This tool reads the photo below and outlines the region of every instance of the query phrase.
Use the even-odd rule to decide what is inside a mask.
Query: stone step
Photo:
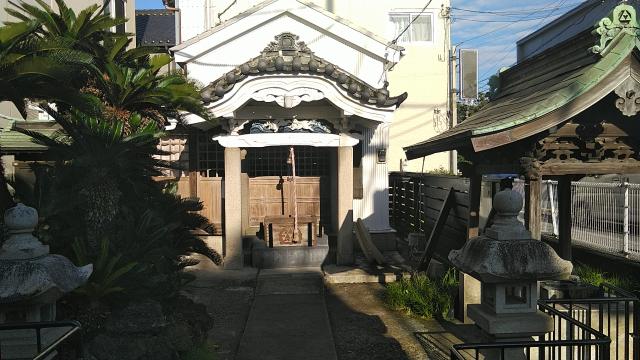
[[[251,252],[252,266],[262,269],[291,268],[292,267],[320,267],[326,262],[329,252],[329,245],[319,246],[313,247],[299,246],[286,246],[270,248],[264,247],[254,247]]]

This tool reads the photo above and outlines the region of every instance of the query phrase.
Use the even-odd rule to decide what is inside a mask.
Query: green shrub
[[[630,276],[612,273],[608,273],[596,267],[585,265],[579,265],[574,268],[574,274],[578,276],[584,282],[595,286],[599,286],[606,284],[626,290],[637,294],[640,293],[640,282],[636,279]]]
[[[424,274],[415,274],[410,278],[404,278],[397,282],[388,284],[386,290],[385,298],[386,302],[392,309],[397,310],[427,318],[439,318],[448,317],[453,306],[454,292],[457,288],[457,275],[455,269],[451,268],[442,278],[436,279],[432,279]]]
[[[215,354],[217,347],[216,345],[206,342],[201,345],[193,349],[187,353],[181,356],[181,360],[215,360],[218,358]]]

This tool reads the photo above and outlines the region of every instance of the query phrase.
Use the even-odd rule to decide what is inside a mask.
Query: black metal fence
[[[451,360],[473,359],[504,360],[516,358],[513,354],[517,352],[518,358],[542,360],[552,359],[556,360],[640,360],[640,314],[636,311],[640,303],[637,296],[616,287],[604,284],[600,288],[600,297],[576,299],[543,299],[538,301],[539,309],[552,317],[554,321],[554,330],[546,335],[535,337],[529,341],[525,341],[455,345],[451,351]]]
[[[567,314],[573,318],[603,334],[611,339],[610,359],[621,360],[640,360],[640,315],[637,310],[640,303],[639,298],[622,289],[606,284],[600,286],[601,296],[593,298],[571,299],[551,299],[539,300],[544,304]]]
[[[57,321],[53,322],[44,322],[4,324],[0,325],[0,359],[8,355],[6,348],[11,344],[6,341],[3,344],[3,333],[24,331],[27,338],[35,337],[35,341],[31,346],[30,342],[25,343],[15,344],[25,348],[20,351],[33,352],[32,360],[40,360],[49,359],[54,352],[64,346],[69,345],[75,353],[75,358],[78,359],[82,357],[82,348],[81,327],[79,323],[75,321]],[[60,329],[64,331],[52,338],[43,334],[44,329],[50,330],[53,329]],[[29,332],[31,329],[33,333]]]
[[[530,340],[524,341],[465,344],[453,345],[450,355],[451,360],[477,360],[481,359],[492,360],[509,360],[513,359],[542,360],[610,360],[610,339],[602,333],[573,318],[564,312],[544,303],[539,303],[539,309],[553,318],[554,324],[554,331],[544,335],[534,337]]]

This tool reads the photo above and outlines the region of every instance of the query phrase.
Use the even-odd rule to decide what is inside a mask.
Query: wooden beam
[[[192,198],[197,198],[198,196],[198,179],[199,175],[198,171],[190,171],[189,174],[189,196]]]
[[[541,219],[542,215],[540,199],[541,200],[541,179],[527,179],[525,186],[525,222],[528,229],[531,233],[533,239],[541,240]]]
[[[572,242],[571,233],[572,223],[571,204],[572,200],[571,191],[571,178],[568,176],[561,176],[558,181],[558,202],[559,224],[559,254],[564,260],[572,260]]]
[[[467,315],[467,306],[470,304],[479,304],[481,299],[480,282],[466,273],[459,272],[459,286],[458,291],[459,301],[455,316],[460,320],[467,324],[473,322]],[[469,193],[469,215],[467,225],[467,239],[479,236],[479,222],[481,195],[482,175],[475,175],[470,176]]]
[[[469,192],[469,213],[468,224],[467,229],[468,239],[479,236],[479,221],[480,205],[481,193],[482,175],[475,174],[470,177]]]
[[[640,173],[640,161],[629,161],[625,162],[611,161],[604,161],[596,163],[576,162],[566,162],[546,163],[541,166],[541,174],[548,176],[556,176],[576,174],[600,174],[623,173]]]

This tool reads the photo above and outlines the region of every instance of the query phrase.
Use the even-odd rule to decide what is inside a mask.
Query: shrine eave
[[[612,20],[622,11],[632,11],[632,19],[624,24],[605,18],[598,24],[593,32],[583,32],[500,74],[500,87],[498,96],[478,112],[454,127],[427,140],[404,148],[408,159],[415,159],[439,152],[465,147],[477,152],[501,147],[549,130],[562,124],[591,106],[614,91],[620,97],[615,106],[627,116],[633,116],[638,112],[632,105],[636,98],[627,98],[624,88],[633,87],[640,82],[639,40],[640,28],[635,18],[635,11],[627,5],[618,5],[612,15]]]

